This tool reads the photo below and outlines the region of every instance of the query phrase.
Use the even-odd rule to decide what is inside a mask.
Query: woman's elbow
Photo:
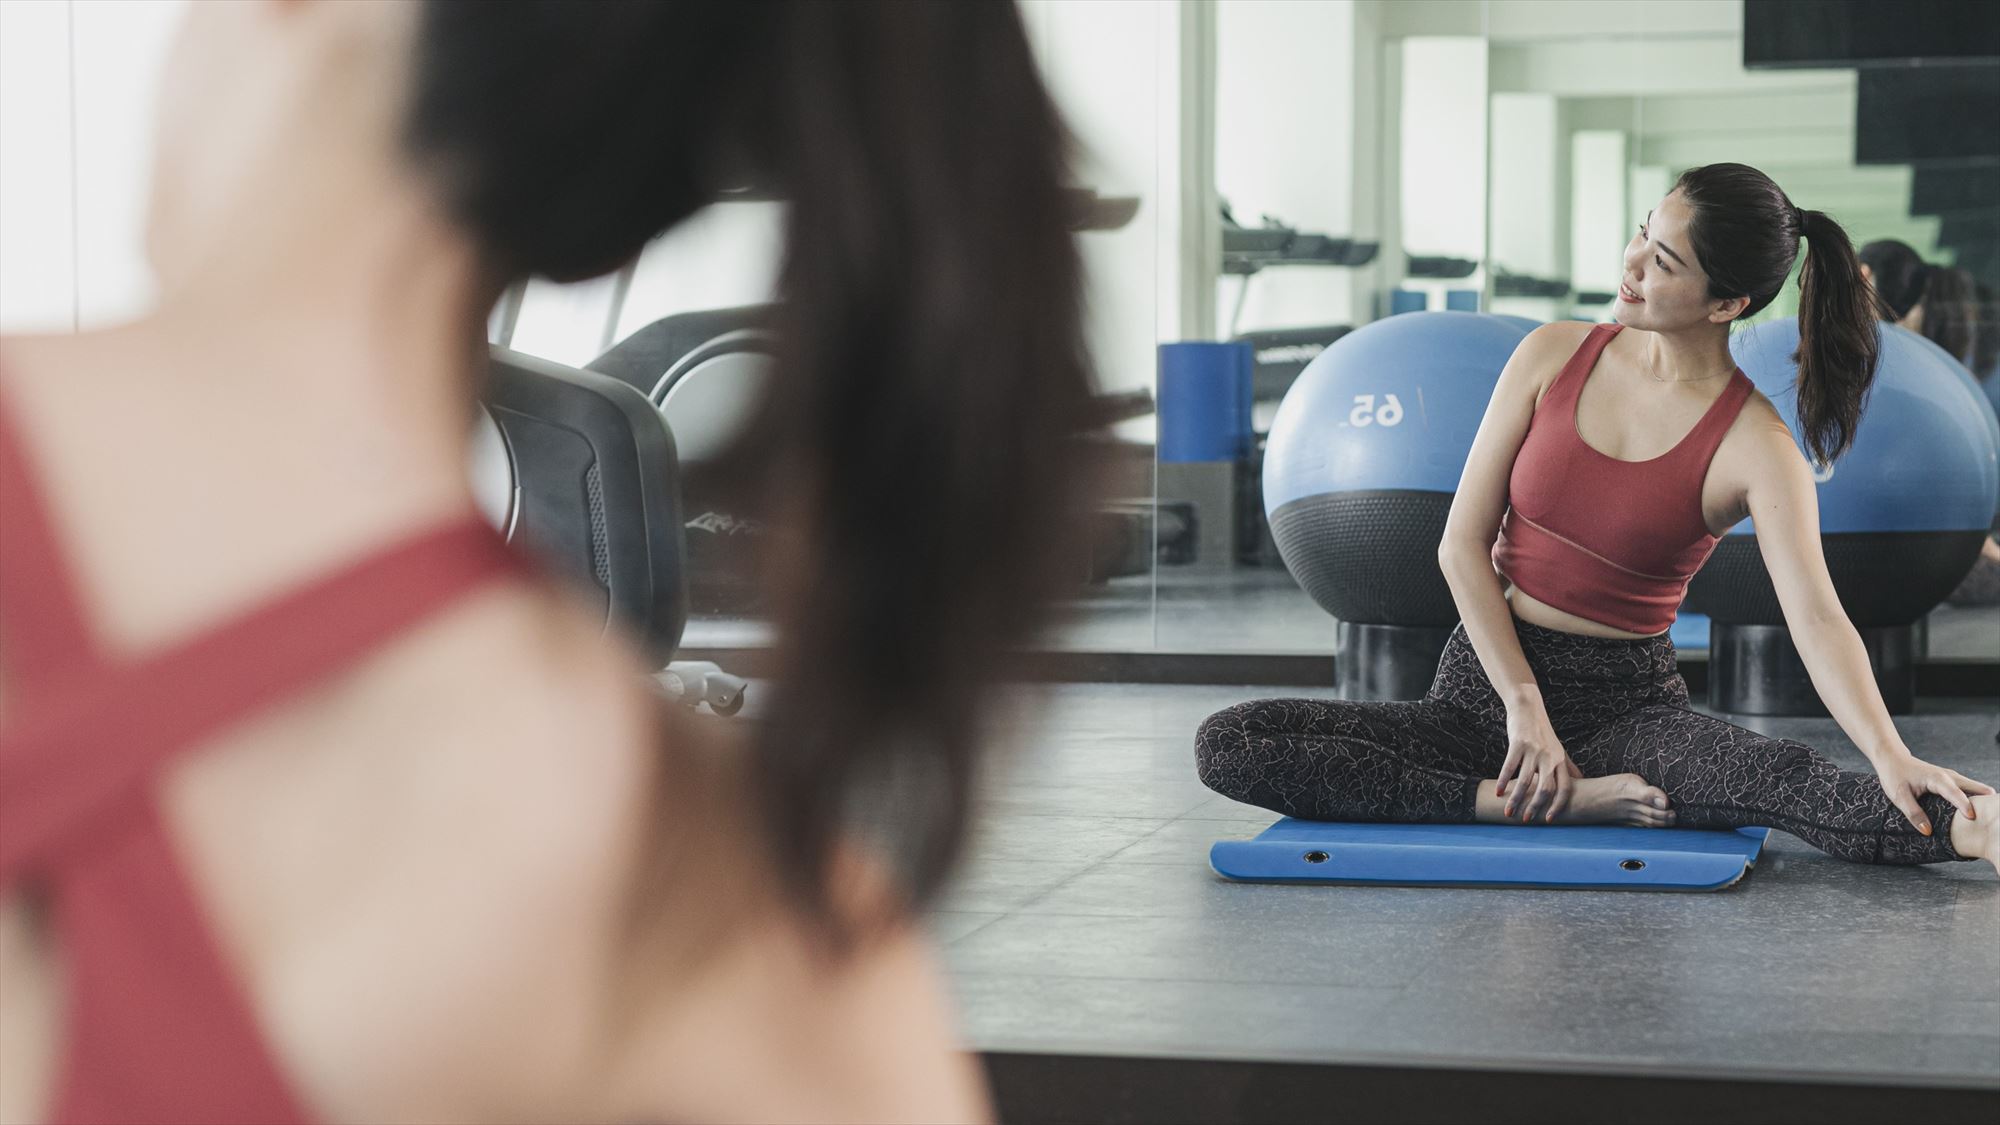
[[[1437,551],[1437,560],[1448,579],[1455,569],[1464,569],[1467,565],[1484,562],[1490,557],[1491,543],[1482,544],[1471,538],[1447,534],[1442,538]]]

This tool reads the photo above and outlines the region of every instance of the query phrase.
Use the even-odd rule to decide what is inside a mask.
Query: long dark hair
[[[1913,248],[1900,240],[1882,239],[1863,244],[1858,253],[1859,260],[1869,268],[1882,319],[1900,321],[1923,299],[1932,269]]]
[[[897,863],[909,909],[929,901],[962,848],[986,685],[1003,653],[1030,641],[1050,597],[1080,565],[1074,546],[1084,488],[1073,433],[1089,404],[1090,380],[1081,322],[1081,272],[1062,187],[1070,144],[1012,3],[777,0],[466,4],[431,0],[424,13],[409,142],[500,276],[592,277],[629,261],[651,237],[731,187],[752,186],[786,200],[788,241],[780,282],[780,371],[721,471],[742,481],[741,505],[775,521],[768,561],[780,639],[769,715],[756,731],[748,792],[769,856],[804,915],[841,936],[827,896],[828,862],[841,838],[871,833]]]
[[[1879,345],[1873,298],[1844,228],[1821,211],[1800,211],[1767,175],[1745,164],[1723,163],[1688,169],[1675,185],[1694,212],[1688,230],[1694,251],[1710,281],[1710,296],[1717,299],[1750,298],[1739,320],[1763,310],[1780,292],[1804,240],[1808,246],[1800,282],[1797,412],[1805,446],[1817,462],[1829,465],[1850,447],[1875,371]]]
[[[1977,312],[1972,349],[1971,369],[1976,378],[1984,379],[2000,375],[2000,293],[1983,281],[1975,284],[1975,305]]]
[[[1974,280],[1966,270],[1949,267],[1934,267],[1924,296],[1922,334],[1968,367],[1974,364],[1973,351],[1978,312]]]

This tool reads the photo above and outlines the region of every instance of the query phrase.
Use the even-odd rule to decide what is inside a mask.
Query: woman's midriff
[[[1601,638],[1630,640],[1645,639],[1659,634],[1642,634],[1619,630],[1561,610],[1535,599],[1517,587],[1509,585],[1503,595],[1509,602],[1514,616],[1530,624],[1553,630]]]

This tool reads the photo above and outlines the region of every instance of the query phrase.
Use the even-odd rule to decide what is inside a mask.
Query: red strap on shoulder
[[[524,565],[485,524],[472,518],[417,536],[160,655],[68,682],[61,691],[24,712],[0,740],[0,889],[32,870],[49,866],[65,849],[87,846],[96,829],[148,799],[148,784],[160,766],[180,750],[340,670],[457,598],[501,575],[524,572]]]
[[[1589,372],[1595,365],[1604,349],[1623,326],[1615,324],[1599,324],[1593,326],[1544,392],[1536,407],[1535,414],[1573,412],[1572,401],[1580,395],[1580,389]]]
[[[93,665],[100,659],[92,628],[67,566],[51,519],[31,469],[28,453],[0,394],[0,624],[0,667],[4,667],[17,698],[35,696],[46,685]]]

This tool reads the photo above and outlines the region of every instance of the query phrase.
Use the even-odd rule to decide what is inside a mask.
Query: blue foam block
[[[1711,620],[1708,616],[1683,609],[1679,612],[1670,630],[1670,640],[1676,651],[1707,650],[1711,643]]]
[[[1705,830],[1599,826],[1549,826],[1340,823],[1284,818],[1252,840],[1219,840],[1210,851],[1211,866],[1221,876],[1240,881],[1465,886],[1504,886],[1695,891],[1722,889],[1742,879],[1759,855],[1770,829]]]

